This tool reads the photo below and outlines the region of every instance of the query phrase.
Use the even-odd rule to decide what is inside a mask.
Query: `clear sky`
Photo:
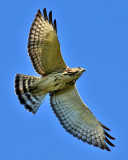
[[[94,159],[103,160],[115,160],[126,159],[128,148],[128,141],[127,137],[128,129],[128,0],[122,0],[59,0],[5,0],[0,2],[0,72],[1,76],[0,80],[1,84],[0,98],[1,102],[0,107],[0,160],[85,160],[90,160]],[[17,97],[14,93],[13,83],[15,74],[18,73],[29,75],[37,76],[29,59],[26,48],[29,30],[38,8],[42,11],[45,6],[48,11],[53,10],[53,18],[57,18],[58,37],[60,42],[62,54],[65,61],[69,67],[82,67],[87,70],[77,82],[77,88],[83,100],[100,121],[111,129],[109,133],[117,139],[113,143],[117,146],[114,148],[110,147],[111,152],[104,151],[82,142],[66,132],[62,127],[54,114],[50,105],[48,96],[43,103],[37,113],[33,115],[25,110],[23,106],[19,103]]]

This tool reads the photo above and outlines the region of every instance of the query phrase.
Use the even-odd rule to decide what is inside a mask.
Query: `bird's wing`
[[[58,91],[56,92],[52,92],[50,95],[51,107],[52,105],[53,110],[63,126],[66,130],[67,131],[83,141],[100,148],[103,149],[110,151],[110,150],[106,144],[105,141],[111,146],[115,146],[106,138],[115,139],[107,133],[104,129],[109,130],[110,130],[97,120],[93,114],[89,109],[82,101],[79,95],[75,86],[76,85],[71,85],[71,86],[63,90]]]
[[[56,21],[55,19],[53,23],[52,20],[52,11],[50,11],[49,15],[49,19],[47,16],[46,9],[44,8],[43,12],[44,18],[42,15],[39,9],[37,13],[33,22],[31,26],[28,41],[28,52],[33,65],[37,73],[41,75],[47,74],[53,71],[54,71],[67,68],[67,67],[62,57],[60,49],[60,46],[57,35],[57,26]]]

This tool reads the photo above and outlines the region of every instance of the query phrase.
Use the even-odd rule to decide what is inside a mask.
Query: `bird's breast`
[[[44,77],[41,82],[38,86],[39,89],[46,93],[55,91],[60,90],[64,88],[68,85],[70,85],[71,82],[71,84],[76,82],[75,81],[73,78],[73,77],[65,75],[62,73],[56,73],[52,74],[54,73],[50,74]]]

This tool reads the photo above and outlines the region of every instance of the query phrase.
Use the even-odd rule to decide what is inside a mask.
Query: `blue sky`
[[[127,148],[128,118],[128,0],[109,0],[105,1],[101,0],[81,0],[77,1],[73,0],[53,0],[21,0],[6,0],[0,2],[0,22],[1,20],[0,31],[1,56],[0,69],[1,76],[0,80],[1,84],[0,100],[1,98],[0,125],[0,160],[41,160],[45,159],[50,160],[72,160],[94,159],[115,160],[126,159]],[[14,93],[13,83],[15,74],[18,73],[29,75],[37,76],[29,59],[26,48],[29,30],[38,8],[42,10],[45,6],[48,11],[53,10],[53,18],[57,18],[58,37],[60,42],[62,54],[65,61],[70,67],[82,67],[87,70],[77,82],[77,88],[83,100],[100,121],[111,129],[110,134],[118,139],[112,142],[116,145],[116,149],[111,147],[112,152],[103,151],[80,141],[69,134],[63,129],[53,112],[49,102],[49,97],[47,97],[36,114],[33,115],[25,110],[18,100]]]

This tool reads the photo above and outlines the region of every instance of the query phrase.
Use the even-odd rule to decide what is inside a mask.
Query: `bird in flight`
[[[21,104],[23,104],[28,111],[35,114],[38,109],[42,103],[48,92],[50,96],[50,103],[54,112],[58,118],[60,122],[67,132],[68,132],[82,141],[105,150],[110,151],[109,147],[107,146],[107,142],[110,146],[114,147],[114,146],[109,139],[115,140],[115,138],[108,134],[105,130],[110,130],[97,119],[86,105],[85,105],[80,97],[75,84],[77,80],[83,73],[86,70],[80,67],[73,68],[69,68],[65,63],[61,55],[60,46],[57,35],[57,25],[56,20],[52,21],[52,11],[49,12],[49,16],[47,16],[46,8],[43,9],[43,16],[39,9],[32,24],[30,30],[28,41],[28,46],[27,46],[30,59],[36,72],[40,75],[40,77],[30,76],[22,74],[16,74],[15,81],[15,92]]]

